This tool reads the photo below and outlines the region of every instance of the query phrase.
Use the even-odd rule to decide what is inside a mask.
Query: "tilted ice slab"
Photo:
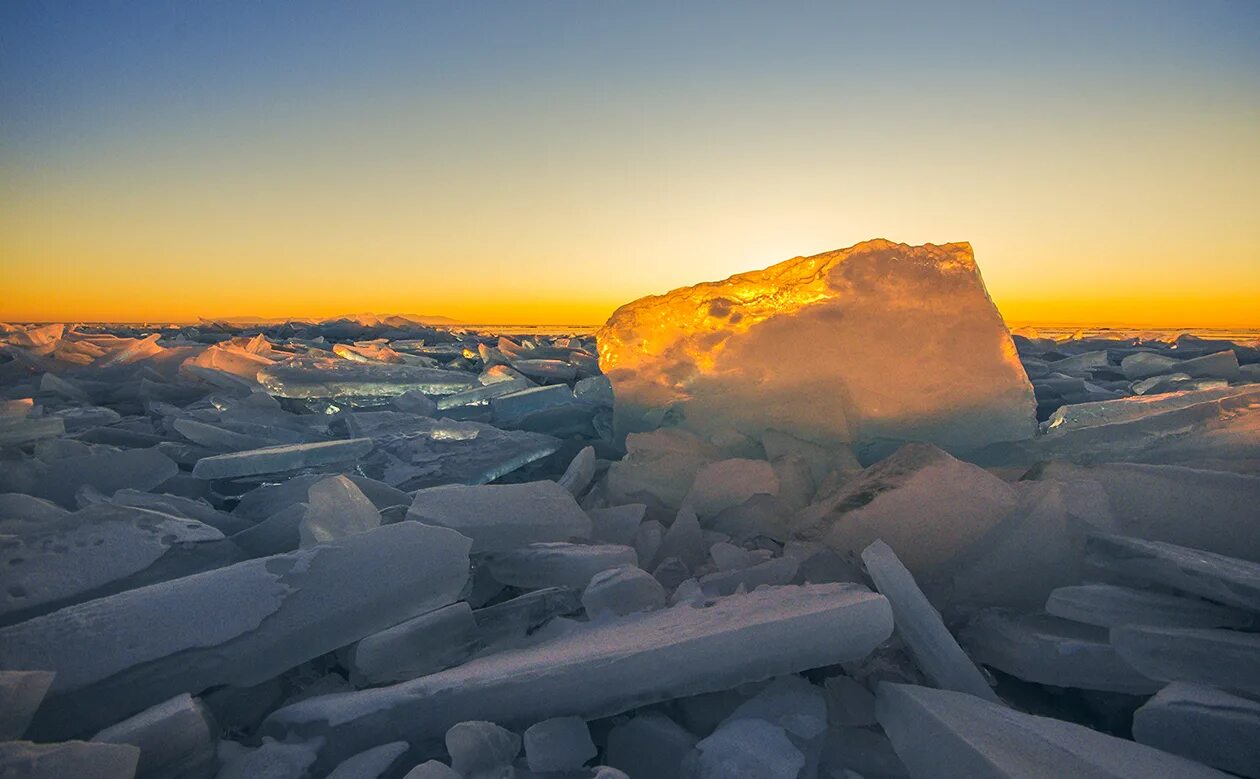
[[[447,484],[473,485],[486,483],[555,452],[561,443],[553,436],[534,432],[501,430],[491,425],[468,421],[437,419],[389,411],[355,413],[351,418],[354,435],[371,437],[376,449],[360,462],[364,473],[392,485],[412,490]]]
[[[477,387],[476,376],[467,372],[398,364],[353,362],[347,359],[295,359],[260,370],[257,375],[259,382],[274,395],[293,398],[388,398],[414,390],[433,395],[446,395]]]
[[[195,572],[222,562],[196,552],[195,546],[224,539],[223,533],[201,522],[146,510],[102,505],[89,507],[35,533],[7,538],[0,550],[0,569],[5,587],[0,592],[0,624],[51,610],[57,606],[105,593],[95,591],[153,567],[173,550],[187,552],[182,560],[168,559],[165,579]]]
[[[197,692],[221,683],[250,687],[302,662],[455,600],[467,579],[469,540],[450,530],[403,522],[288,554],[259,559],[86,602],[0,630],[0,667],[57,671],[48,698],[37,713],[31,733],[43,738],[82,734],[110,724],[182,692]]]
[[[1129,664],[1150,678],[1165,681],[1182,681],[1240,691],[1253,696],[1260,695],[1260,634],[1229,630],[1128,625],[1110,629],[1110,638],[1117,654]]]
[[[862,559],[879,592],[889,599],[895,617],[897,633],[907,645],[916,663],[935,686],[967,693],[996,702],[997,698],[972,660],[966,655],[945,626],[940,615],[927,600],[910,573],[887,544],[878,540],[862,552]]]
[[[1232,695],[1213,688],[1173,682],[1135,712],[1133,719],[1133,738],[1140,743],[1254,779],[1260,779],[1260,703]]]
[[[960,633],[959,638],[975,660],[1024,680],[1054,686],[1147,695],[1162,685],[1136,670],[1118,655],[1111,643],[1106,629],[1039,614],[1016,615],[1001,609],[988,609],[978,614]]]
[[[372,450],[372,439],[356,438],[303,444],[288,444],[207,457],[197,461],[192,471],[195,477],[206,479],[228,478],[282,472],[301,468],[355,460]]]
[[[1089,564],[1127,579],[1172,588],[1260,614],[1260,564],[1167,543],[1107,535],[1092,535],[1086,541],[1086,559]]]
[[[513,726],[559,716],[577,716],[591,720],[671,698],[727,689],[748,682],[861,658],[890,636],[893,616],[885,598],[859,587],[832,584],[774,588],[723,598],[702,609],[684,605],[589,626],[523,649],[485,656],[446,671],[390,687],[309,699],[274,712],[262,726],[266,736],[327,739],[321,764],[387,741],[436,739],[458,721],[486,719]]]
[[[1005,325],[986,290],[968,243],[912,246],[876,239],[842,250],[784,261],[768,268],[637,300],[619,308],[597,334],[601,366],[614,386],[617,434],[657,428],[664,419],[706,435],[732,429],[757,438],[769,427],[820,444],[914,440],[934,442],[950,450],[966,450],[993,442],[1027,439],[1035,433],[1033,392]]]
[[[913,779],[1020,779],[1064,777],[1082,779],[1228,779],[1225,774],[1182,758],[1068,722],[1023,713],[958,692],[884,682],[879,687],[876,704],[877,716]]]
[[[539,481],[515,484],[466,486],[450,485],[417,491],[407,514],[408,519],[454,529],[471,539],[473,553],[503,552],[537,542],[566,541],[578,537],[589,537],[592,529],[591,520],[576,502],[571,493],[555,482]]]
[[[1245,627],[1253,621],[1253,615],[1204,600],[1105,584],[1091,584],[1058,588],[1051,592],[1045,604],[1046,611],[1052,615],[1082,623],[1106,627],[1126,625],[1149,625],[1171,627]]]

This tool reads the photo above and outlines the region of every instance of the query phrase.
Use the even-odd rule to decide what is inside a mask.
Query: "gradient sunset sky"
[[[883,3],[699,2],[10,2],[0,5],[0,320],[192,320],[199,316],[326,316],[362,311],[440,314],[472,322],[596,323],[629,299],[879,237],[910,243],[970,241],[994,299],[1009,321],[1260,327],[1260,2],[1223,2]]]

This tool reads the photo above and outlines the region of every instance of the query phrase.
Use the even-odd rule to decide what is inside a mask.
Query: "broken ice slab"
[[[724,509],[740,505],[756,494],[778,495],[780,488],[780,482],[773,467],[768,461],[737,458],[733,458],[705,464],[697,471],[695,479],[684,499],[684,505],[690,506],[698,516],[703,518],[715,516]]]
[[[1173,465],[1110,463],[1088,467],[1056,462],[1039,465],[1031,475],[1038,479],[1093,484],[1102,491],[1115,522],[1115,533],[1156,541],[1161,541],[1260,562],[1260,476],[1231,473]],[[1072,491],[1077,494],[1082,488],[1073,485]]]
[[[1128,625],[1110,629],[1110,639],[1117,654],[1128,664],[1150,678],[1169,682],[1182,681],[1260,696],[1260,634],[1218,629],[1176,628]]]
[[[8,779],[49,779],[61,777],[80,779],[134,779],[141,751],[132,745],[69,741],[58,743],[34,743],[27,741],[0,742],[0,775]]]
[[[1040,614],[1017,615],[1002,609],[986,609],[975,616],[959,633],[959,639],[974,660],[1023,680],[1047,685],[1133,694],[1150,694],[1162,685],[1137,670],[1116,652],[1105,629]]]
[[[394,486],[412,490],[448,484],[476,485],[492,481],[525,465],[554,453],[560,447],[560,441],[552,436],[534,432],[501,430],[489,424],[445,419],[433,419],[394,412],[359,412],[352,416],[356,435],[371,437],[376,449],[359,464],[364,473]]]
[[[589,437],[594,435],[592,420],[596,407],[588,402],[578,400],[566,385],[560,384],[522,390],[490,399],[494,424],[504,428],[544,432],[563,437],[578,435]]]
[[[337,475],[316,481],[308,488],[307,506],[299,526],[300,546],[311,546],[369,530],[381,525],[381,514],[356,485],[345,476]]]
[[[151,490],[177,473],[179,467],[169,458],[154,449],[132,449],[120,451],[102,451],[89,454],[67,457],[50,462],[37,479],[31,494],[51,500],[63,506],[72,507],[76,506],[75,493],[86,484],[107,495],[124,488],[132,488],[144,491]]]
[[[1260,564],[1167,543],[1109,535],[1096,534],[1089,537],[1086,543],[1086,561],[1101,570],[1129,581],[1168,587],[1252,612],[1260,614]]]
[[[321,762],[405,735],[414,741],[438,738],[455,722],[492,717],[505,724],[530,723],[556,716],[604,717],[657,701],[734,687],[740,684],[863,657],[892,634],[892,617],[886,599],[861,588],[839,585],[775,588],[724,598],[703,609],[685,605],[588,626],[525,648],[481,657],[455,668],[395,686],[309,700],[275,711],[264,724],[265,735],[329,739]]]
[[[929,577],[948,559],[983,536],[1016,506],[1018,496],[1014,488],[982,468],[960,461],[931,444],[907,444],[885,459],[862,472],[837,493],[802,509],[793,522],[794,530],[805,540],[820,540],[839,553],[855,557],[878,538],[896,548],[904,565],[916,576]]]
[[[940,615],[923,594],[910,573],[887,544],[877,541],[862,551],[861,558],[878,591],[889,599],[894,616],[895,629],[919,667],[935,686],[967,693],[998,703],[997,697],[972,660],[967,656],[944,624]]]
[[[707,595],[730,595],[742,588],[748,592],[764,585],[783,585],[792,582],[799,568],[799,562],[793,558],[781,557],[765,561],[749,567],[736,570],[714,572],[701,577],[699,581],[700,588]]]
[[[55,438],[65,434],[66,430],[64,419],[57,417],[14,417],[6,416],[0,418],[0,447],[13,446],[21,446],[45,439]]]
[[[934,603],[943,609],[949,606],[985,606],[996,605],[1039,609],[1053,588],[1081,581],[1085,536],[1089,530],[1110,530],[1110,515],[1104,496],[1076,486],[1048,480],[1044,482],[1018,482],[1019,501],[1014,509],[973,543],[939,567],[932,579],[924,582],[924,588]]]
[[[372,450],[373,443],[369,437],[311,443],[280,445],[207,457],[198,461],[193,469],[193,476],[204,479],[221,479],[284,472],[304,468],[356,460]]]
[[[449,530],[405,521],[293,553],[249,561],[83,603],[0,630],[0,668],[42,668],[58,672],[47,699],[37,714],[30,733],[39,739],[90,733],[181,692],[197,692],[222,683],[250,687],[298,664],[455,600],[468,576],[468,540]]]
[[[855,775],[864,779],[905,779],[910,776],[894,749],[892,744],[884,734],[864,727],[830,727],[826,734],[820,761],[824,776],[847,779],[852,779]],[[874,724],[874,700],[872,696],[871,705],[871,724]]]
[[[452,768],[460,775],[475,777],[512,776],[511,767],[522,746],[520,736],[492,722],[481,720],[473,720],[456,723],[447,730],[444,736],[444,744],[451,759]]]
[[[682,426],[705,435],[731,428],[757,439],[767,426],[819,444],[873,443],[882,440],[927,440],[948,448],[973,448],[990,442],[1032,438],[1035,432],[1033,393],[1006,327],[985,290],[969,244],[909,246],[876,239],[839,251],[785,261],[769,268],[637,300],[618,309],[597,335],[601,366],[615,388],[618,435],[652,428],[663,411],[671,411]],[[810,365],[809,372],[784,370],[784,365]]]
[[[1214,769],[1146,746],[1097,732],[1086,727],[1050,718],[1026,714],[958,692],[885,682],[879,685],[876,704],[878,718],[913,779],[1024,779],[1028,777],[1072,777],[1076,779],[1151,779],[1161,777],[1184,779],[1228,779]]]
[[[416,494],[407,515],[408,519],[454,529],[473,540],[472,553],[503,552],[536,542],[559,541],[589,537],[592,528],[591,521],[567,490],[551,480],[513,484],[465,486],[450,485],[420,490]]]
[[[557,717],[538,722],[526,729],[523,734],[523,745],[529,770],[536,772],[575,771],[581,769],[584,764],[596,756],[597,750],[590,736],[589,728],[583,719],[575,717]]]
[[[185,438],[194,443],[221,452],[251,450],[275,445],[277,441],[257,436],[247,435],[191,419],[175,419],[170,425]]]
[[[1201,404],[1244,398],[1255,392],[1254,388],[1232,387],[1166,394],[1155,396],[1128,397],[1116,400],[1066,405],[1057,410],[1044,425],[1046,433],[1060,436],[1105,426],[1137,422],[1192,408]]]
[[[347,662],[352,682],[360,687],[408,680],[455,665],[471,654],[477,641],[478,625],[468,604],[461,601],[421,615],[361,639],[348,653]]]
[[[94,742],[132,745],[140,749],[140,758],[136,773],[137,779],[196,779],[213,776],[219,767],[216,749],[218,738],[217,726],[202,702],[184,693],[102,730],[90,739]]]
[[[0,551],[0,569],[4,570],[5,589],[0,592],[0,625],[27,619],[70,604],[154,582],[184,576],[234,561],[231,545],[222,543],[223,533],[200,522],[150,511],[102,504],[91,506],[32,532],[7,537]]]
[[[441,410],[447,410],[469,405],[486,403],[495,398],[529,388],[531,383],[523,379],[508,378],[507,380],[476,387],[441,397],[436,402],[436,409]]]
[[[1133,718],[1133,735],[1136,742],[1252,779],[1260,779],[1260,703],[1209,687],[1173,682],[1135,711]]]
[[[487,566],[494,579],[503,584],[524,589],[555,587],[585,588],[593,576],[602,571],[624,565],[636,565],[637,557],[634,548],[629,546],[601,544],[578,544],[552,542],[530,544],[490,555],[487,559]]]
[[[620,616],[641,611],[649,611],[665,607],[667,594],[660,583],[650,574],[634,565],[623,565],[596,573],[590,580],[582,595],[582,604],[589,618],[593,618],[605,611]]]
[[[788,736],[784,728],[759,719],[740,719],[724,723],[713,733],[696,744],[695,751],[685,765],[691,768],[694,776],[709,777],[757,777],[761,779],[795,779],[806,766],[806,757]]]
[[[593,447],[586,446],[572,460],[561,477],[556,481],[576,497],[580,497],[594,478],[596,467],[596,459]]]
[[[577,370],[573,365],[562,360],[548,359],[520,359],[511,361],[512,367],[529,377],[565,382],[571,381],[576,378]]]
[[[414,390],[430,395],[447,395],[476,387],[476,378],[467,372],[410,365],[354,362],[341,359],[308,359],[298,358],[267,367],[257,372],[258,380],[269,392],[280,397],[378,400],[389,398]]]
[[[329,476],[317,473],[294,476],[279,483],[266,483],[242,495],[232,512],[233,516],[254,522],[265,519],[278,511],[308,500],[310,486]],[[342,474],[356,485],[379,511],[392,506],[409,505],[412,499],[408,494],[376,480],[353,473]]]
[[[681,779],[680,771],[683,759],[696,744],[697,738],[664,714],[651,710],[637,713],[630,721],[615,725],[608,734],[606,756],[608,764],[623,771],[631,777],[652,777],[656,779]]]
[[[381,745],[348,758],[339,764],[327,775],[326,779],[377,779],[395,774],[394,769],[400,770],[404,767],[400,761],[410,747],[404,740]]]
[[[1195,627],[1199,628],[1222,627],[1240,628],[1250,625],[1254,618],[1251,614],[1203,600],[1106,584],[1092,584],[1057,588],[1051,592],[1045,606],[1046,611],[1052,615],[1077,622],[1105,627],[1128,625],[1146,625],[1170,627]]]
[[[582,609],[579,591],[571,588],[557,587],[531,591],[504,602],[474,610],[473,614],[481,638],[485,644],[493,644],[501,641],[522,638],[554,617],[575,614]]]
[[[28,671],[6,670],[0,672],[0,742],[21,739],[53,680],[54,673],[49,671]]]
[[[1125,378],[1131,381],[1136,381],[1177,372],[1178,366],[1184,361],[1153,352],[1137,352],[1124,357],[1120,363],[1120,368]]]

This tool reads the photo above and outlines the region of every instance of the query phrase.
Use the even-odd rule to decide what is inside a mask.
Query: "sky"
[[[619,2],[186,2],[14,0],[0,4],[0,321],[195,321],[198,316],[324,317],[355,312],[434,314],[480,323],[597,323],[630,299],[880,237],[913,244],[969,241],[999,310],[1012,322],[1260,328],[1260,4],[1250,0],[1181,2]]]

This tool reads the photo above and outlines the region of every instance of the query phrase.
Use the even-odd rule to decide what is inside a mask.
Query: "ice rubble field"
[[[1004,328],[965,244],[923,248],[873,242],[623,306],[595,337],[524,337],[430,327],[396,317],[247,327],[207,322],[195,327],[3,326],[0,359],[0,776],[117,777],[693,778],[1156,777],[1260,776],[1260,349],[1190,336],[1048,339]]]

